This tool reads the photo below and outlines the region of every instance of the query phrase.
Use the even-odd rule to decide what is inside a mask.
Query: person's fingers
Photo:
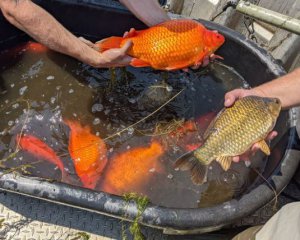
[[[252,145],[251,149],[252,155],[260,149],[260,146],[256,143]]]
[[[120,53],[124,55],[126,54],[128,50],[132,47],[133,43],[131,40],[130,40],[126,41],[126,42],[120,49]]]
[[[240,94],[240,90],[238,89],[236,89],[232,91],[226,93],[224,99],[225,97],[225,99],[224,103],[225,107],[229,107],[230,106],[234,103],[237,98],[238,100],[238,98]]]
[[[123,35],[123,38],[127,37],[129,33],[127,30]]]
[[[199,64],[196,64],[191,67],[190,68],[194,70],[196,70],[200,68],[201,67],[201,63],[197,63]]]
[[[99,47],[95,44],[92,42],[88,40],[83,37],[78,37],[78,39],[90,47],[98,51],[99,51]]]
[[[234,156],[232,159],[233,162],[239,162],[240,161],[240,157],[238,156]]]
[[[270,141],[274,139],[278,134],[278,132],[277,131],[273,131],[267,136],[267,140]]]
[[[210,58],[208,56],[204,57],[204,58],[202,62],[202,66],[204,67],[207,66],[210,62]]]

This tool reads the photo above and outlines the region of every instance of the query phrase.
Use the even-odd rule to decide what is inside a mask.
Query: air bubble
[[[167,177],[169,179],[173,179],[174,176],[172,174],[168,174]]]
[[[101,120],[99,118],[95,118],[93,122],[93,125],[97,125],[100,124]]]
[[[50,75],[49,76],[48,75],[46,79],[49,80],[54,80],[56,78],[54,76]]]
[[[19,89],[19,93],[20,95],[24,95],[25,91],[27,90],[28,86],[25,86]]]
[[[101,112],[104,108],[102,104],[98,103],[96,105],[95,103],[92,107],[92,111],[93,113],[97,112]]]

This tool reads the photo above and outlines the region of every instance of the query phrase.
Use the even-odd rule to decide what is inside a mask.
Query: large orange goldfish
[[[133,41],[133,45],[126,54],[134,57],[130,65],[137,67],[145,67],[150,66],[155,69],[166,70],[173,70],[186,68],[193,65],[200,65],[205,57],[209,57],[223,44],[225,40],[223,36],[217,32],[206,29],[203,25],[196,21],[188,19],[179,19],[175,20],[170,20],[143,30],[130,32],[126,37],[111,37],[103,40],[98,43],[101,52],[105,51],[112,48],[120,48],[129,40]]]
[[[69,138],[69,152],[73,160],[76,172],[82,182],[84,187],[94,189],[96,185],[107,162],[107,149],[104,141],[100,138],[92,134],[90,128],[87,126],[83,127],[80,123],[66,120],[65,122],[71,130]]]
[[[60,169],[62,177],[62,181],[65,182],[69,182],[69,176],[65,169],[62,161],[56,154],[53,149],[48,146],[48,145],[38,138],[34,136],[30,135],[23,136],[19,135],[18,135],[16,139],[17,143],[21,148],[22,150],[26,151],[31,154],[38,158],[43,159],[55,165]]]
[[[163,146],[157,141],[153,141],[150,146],[146,147],[138,147],[129,150],[123,153],[117,155],[111,159],[105,171],[104,177],[101,186],[101,190],[109,193],[116,194],[120,195],[129,192],[136,191],[140,192],[147,182],[151,176],[151,168],[157,172],[162,172],[163,170],[161,165],[159,162],[159,158],[163,153]]]

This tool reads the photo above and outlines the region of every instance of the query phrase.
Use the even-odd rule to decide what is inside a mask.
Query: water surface
[[[205,68],[197,70],[169,72],[155,71],[149,68],[118,68],[114,70],[93,68],[66,56],[47,50],[29,42],[0,53],[0,78],[2,94],[0,96],[1,118],[0,125],[0,158],[5,159],[16,150],[16,135],[22,132],[38,137],[53,149],[63,162],[65,169],[72,177],[71,185],[83,186],[76,173],[68,149],[70,130],[63,120],[78,121],[83,126],[90,126],[93,134],[104,139],[108,150],[108,163],[103,174],[94,190],[101,191],[106,183],[105,174],[114,174],[109,172],[111,162],[118,154],[138,148],[150,146],[154,140],[162,145],[164,153],[156,161],[159,168],[152,167],[148,169],[138,184],[128,184],[126,190],[122,190],[122,194],[128,192],[137,192],[147,195],[154,204],[170,207],[184,207],[191,208],[212,206],[238,196],[247,189],[256,176],[242,163],[235,164],[225,173],[215,161],[209,166],[208,182],[198,187],[191,182],[189,172],[176,171],[172,162],[191,147],[202,141],[202,136],[210,120],[223,106],[224,94],[231,89],[248,86],[241,76],[231,68],[221,63],[214,63]],[[3,164],[7,170],[26,164],[33,164],[34,168],[27,169],[30,175],[61,181],[61,174],[58,167],[42,159],[37,158],[27,152],[21,150]],[[189,121],[196,125],[196,130],[191,130],[184,124]],[[120,169],[125,171],[126,167],[119,165]],[[255,159],[260,162],[262,157]],[[135,169],[137,174],[141,169]]]

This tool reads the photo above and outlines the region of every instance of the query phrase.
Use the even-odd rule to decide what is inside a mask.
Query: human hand
[[[225,107],[229,107],[233,105],[235,101],[239,99],[244,97],[253,95],[256,96],[264,97],[266,95],[261,91],[260,90],[253,88],[255,89],[236,89],[226,93],[225,97],[225,101],[224,103]],[[234,156],[233,159],[234,162],[238,162],[241,160],[245,161],[249,161],[251,156],[253,156],[260,148],[259,144],[256,143],[252,145],[252,146],[248,151],[243,154],[239,156]],[[271,131],[268,135],[265,140],[270,141],[275,138],[278,134],[276,131]]]
[[[110,49],[102,53],[99,53],[99,49],[98,45],[101,41],[96,42],[95,44],[88,40],[82,37],[79,37],[78,39],[93,49],[97,51],[93,58],[92,59],[88,64],[92,65],[93,67],[104,68],[116,67],[127,66],[129,65],[132,59],[131,57],[126,54],[132,45],[132,41],[128,41],[120,48]]]

